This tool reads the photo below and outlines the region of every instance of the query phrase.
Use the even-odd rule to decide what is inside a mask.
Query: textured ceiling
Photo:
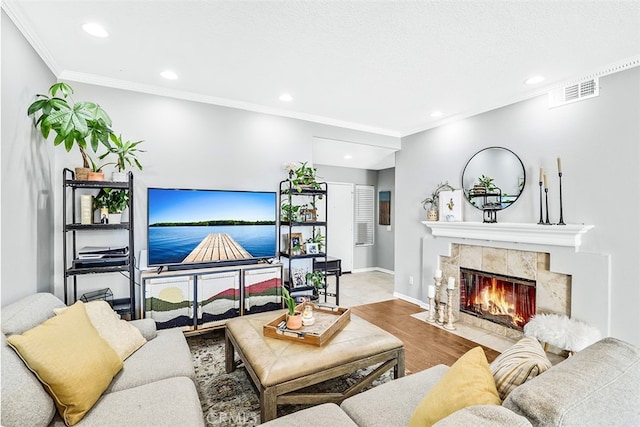
[[[396,136],[402,136],[537,95],[550,88],[620,64],[637,63],[640,56],[640,6],[638,1],[263,1],[65,1],[5,0],[2,6],[59,78],[111,86],[266,112]],[[93,38],[82,31],[81,24],[90,21],[99,22],[111,35],[105,39]],[[547,81],[535,87],[524,85],[524,79],[536,74],[544,75]],[[173,69],[181,78],[172,82],[158,76],[165,69]],[[291,103],[282,103],[277,97],[286,91],[294,97]],[[445,114],[437,120],[429,115],[435,109]]]

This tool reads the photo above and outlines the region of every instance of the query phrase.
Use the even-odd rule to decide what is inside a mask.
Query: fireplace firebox
[[[522,330],[524,326],[536,312],[536,282],[532,280],[501,275],[464,268],[460,268],[460,307],[461,311],[504,326],[518,330]]]

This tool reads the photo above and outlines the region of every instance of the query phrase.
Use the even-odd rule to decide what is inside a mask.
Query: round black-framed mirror
[[[494,146],[482,149],[473,155],[466,164],[462,174],[462,186],[465,197],[474,207],[493,214],[485,215],[485,222],[495,222],[495,212],[511,206],[520,196],[523,192],[526,180],[526,174],[524,165],[519,157],[512,151],[506,148]]]

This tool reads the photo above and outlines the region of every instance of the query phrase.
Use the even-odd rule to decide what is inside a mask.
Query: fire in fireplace
[[[460,311],[518,330],[522,330],[524,326],[535,313],[536,307],[536,296],[535,281],[531,280],[500,275],[460,267]]]

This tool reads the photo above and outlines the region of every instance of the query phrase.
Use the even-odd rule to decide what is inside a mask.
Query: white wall
[[[2,75],[1,136],[1,232],[1,291],[2,305],[36,292],[53,290],[53,213],[55,206],[51,176],[55,168],[52,161],[54,148],[53,142],[46,142],[33,129],[30,118],[26,116],[27,107],[34,99],[34,94],[45,92],[56,79],[50,72],[3,11],[1,15],[1,71]]]
[[[396,159],[396,222],[395,291],[410,298],[422,299],[421,290],[424,284],[417,280],[413,286],[408,284],[410,276],[421,279],[421,242],[427,231],[420,222],[426,218],[420,202],[442,181],[448,180],[450,184],[460,188],[462,170],[468,159],[477,151],[488,146],[501,146],[511,149],[523,160],[527,175],[524,193],[512,207],[498,213],[498,222],[521,222],[536,223],[538,219],[538,171],[542,165],[549,173],[550,220],[557,223],[559,216],[556,157],[561,156],[563,164],[564,221],[568,223],[594,224],[596,228],[584,236],[582,251],[611,255],[611,297],[612,309],[611,330],[613,336],[640,344],[640,311],[637,307],[640,296],[640,149],[640,67],[602,77],[599,97],[552,109],[548,108],[546,96],[542,96],[404,138]],[[465,220],[482,221],[481,213],[466,202],[463,211]]]

